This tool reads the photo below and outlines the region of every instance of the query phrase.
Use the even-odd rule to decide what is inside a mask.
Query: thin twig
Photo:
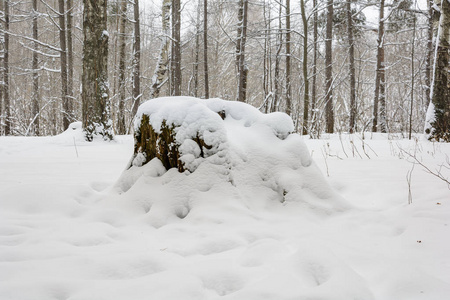
[[[446,183],[447,183],[448,189],[450,189],[450,180],[443,175],[440,170],[444,165],[442,164],[439,170],[433,171],[416,157],[417,156],[413,155],[401,148],[400,147],[400,151],[405,154],[411,158],[418,164],[424,168],[427,172],[435,176]]]
[[[75,137],[73,137],[74,145],[76,152],[77,158],[79,158],[79,157],[76,144]]]

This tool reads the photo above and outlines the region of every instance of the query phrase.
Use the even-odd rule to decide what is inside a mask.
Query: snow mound
[[[69,143],[73,144],[74,142],[79,143],[85,144],[86,142],[89,143],[86,139],[86,134],[83,129],[81,120],[76,122],[70,123],[67,129],[63,132],[59,134],[52,137],[53,141],[64,144],[65,143]],[[108,141],[106,142],[114,141],[114,139],[110,140],[105,138],[100,134],[94,134],[91,142],[101,142]],[[101,128],[96,131],[101,132]]]
[[[149,100],[140,106],[135,122],[135,131],[139,130],[143,115],[147,115],[151,125],[157,133],[164,123],[175,125],[175,143],[179,145],[180,158],[187,170],[181,174],[175,169],[166,170],[159,159],[154,159],[142,166],[143,159],[138,155],[133,156],[131,167],[124,172],[116,184],[119,193],[125,193],[137,202],[147,213],[148,220],[153,226],[159,227],[178,219],[213,220],[220,221],[223,210],[230,210],[247,215],[273,206],[274,209],[288,205],[302,206],[303,210],[327,215],[348,209],[349,205],[331,189],[313,162],[306,146],[300,136],[292,133],[294,127],[291,118],[283,113],[263,114],[253,107],[247,104],[216,99],[204,100],[186,97],[173,97]],[[197,137],[202,138],[209,147],[201,149],[195,141]]]

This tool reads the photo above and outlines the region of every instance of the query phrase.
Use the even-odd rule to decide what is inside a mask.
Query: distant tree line
[[[284,111],[293,118],[298,132],[317,138],[323,133],[372,131],[401,133],[407,136],[425,130],[430,139],[450,141],[450,104],[448,66],[450,15],[447,1],[427,0],[427,8],[419,8],[415,0],[362,0],[354,1],[332,0],[323,1],[311,0],[201,0],[183,3],[179,0],[162,0],[154,6],[144,6],[137,0],[28,0],[0,0],[0,135],[55,135],[68,128],[71,122],[82,121],[88,141],[97,133],[108,139],[114,134],[126,134],[130,132],[133,117],[141,101],[160,96],[183,95],[204,98],[216,97],[246,102],[265,112]],[[375,12],[379,18],[367,21],[366,12]]]

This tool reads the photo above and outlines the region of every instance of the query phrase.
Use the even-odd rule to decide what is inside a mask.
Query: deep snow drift
[[[173,170],[165,171],[157,161],[125,170],[133,151],[132,136],[120,136],[113,142],[84,142],[77,124],[60,136],[40,138],[0,137],[0,299],[25,300],[68,299],[72,300],[207,299],[277,300],[292,299],[355,299],[402,300],[425,299],[442,300],[450,298],[450,191],[445,183],[424,171],[423,166],[413,164],[407,153],[415,154],[418,159],[433,170],[443,163],[450,152],[450,145],[430,143],[420,138],[414,141],[403,140],[394,136],[366,135],[364,141],[359,135],[325,136],[320,140],[310,140],[294,135],[286,135],[283,140],[260,116],[248,123],[244,115],[223,120],[224,164],[218,164],[215,158],[199,160],[195,171],[181,174]],[[408,185],[406,177],[411,170],[411,188],[412,204],[408,204]],[[444,175],[450,175],[448,169],[442,168]]]

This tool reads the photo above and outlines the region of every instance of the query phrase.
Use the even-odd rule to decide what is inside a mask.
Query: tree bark
[[[377,132],[378,126],[380,127],[381,132],[386,132],[386,113],[385,90],[385,78],[384,45],[384,11],[385,1],[381,0],[380,3],[379,19],[379,23],[377,45],[377,61],[376,72],[375,87],[374,102],[373,121],[372,132]],[[380,124],[378,124],[378,112],[380,118]],[[378,110],[378,106],[380,106],[379,111]]]
[[[427,7],[428,11],[427,20],[427,51],[425,64],[426,68],[425,73],[425,87],[426,105],[428,108],[431,98],[431,93],[430,95],[431,87],[432,68],[433,48],[433,17],[434,13],[433,6],[433,0],[427,0]]]
[[[195,44],[194,55],[193,74],[193,78],[194,84],[193,93],[194,97],[198,97],[199,75],[199,69],[198,71],[199,63],[200,41],[200,26],[201,4],[201,0],[199,0],[198,3],[197,8],[196,25]]]
[[[353,21],[351,6],[351,2],[347,0],[346,4],[347,26],[347,32],[349,47],[349,53],[348,51],[349,59],[349,65],[350,87],[350,109],[349,128],[349,132],[353,134],[356,129],[356,117],[357,111],[356,94],[355,65],[354,52]]]
[[[271,55],[272,57],[271,46],[271,10],[266,1],[264,0],[263,5],[264,26],[265,30],[264,45],[263,71],[263,79],[264,101],[264,109],[265,113],[270,112],[273,104],[269,99],[273,99],[272,90],[272,83],[271,79],[272,69],[272,62]]]
[[[4,56],[3,60],[4,82],[3,97],[4,95],[4,107],[5,135],[9,135],[12,134],[11,113],[10,96],[9,75],[10,77],[9,70],[9,29],[10,23],[9,6],[10,2],[9,0],[5,0],[4,5],[4,27],[5,31],[4,36]]]
[[[414,16],[413,19],[413,29],[411,45],[411,85],[410,102],[409,123],[409,138],[411,141],[412,135],[412,127],[413,111],[414,97],[415,77],[414,72],[415,74],[414,58],[415,60],[415,42],[416,24],[416,20]]]
[[[274,78],[274,102],[272,108],[272,112],[277,111],[279,110],[279,106],[281,90],[280,74],[280,70],[281,56],[280,56],[282,48],[282,39],[283,41],[282,32],[282,23],[281,19],[282,15],[282,5],[283,4],[279,3],[278,20],[278,29],[276,47],[275,61]]]
[[[204,23],[203,34],[203,38],[204,44],[203,42],[204,58],[204,70],[205,90],[205,99],[207,99],[211,96],[209,96],[209,92],[208,63],[208,34],[207,25],[208,27],[207,18],[208,13],[207,4],[207,0],[204,0]]]
[[[4,65],[4,54],[5,50],[4,43],[4,35],[5,33],[3,32],[4,28],[4,1],[0,0],[0,30],[3,30],[0,34],[0,88],[0,135],[3,135],[3,110],[4,104],[3,106],[4,96],[4,73],[5,73],[3,69]]]
[[[182,75],[181,72],[181,32],[180,34],[181,26],[181,7],[180,0],[172,0],[172,40],[171,63],[172,74],[171,79],[172,86],[171,95],[174,96],[180,96],[181,94]]]
[[[432,141],[441,141],[450,142],[450,108],[449,73],[450,25],[450,3],[446,0],[440,0],[440,14],[437,46],[434,67],[434,76],[433,80],[431,101],[428,109],[425,132],[428,136],[428,139]]]
[[[58,0],[59,8],[59,13],[58,17],[59,21],[59,29],[60,47],[61,49],[60,54],[61,76],[61,93],[63,108],[63,129],[65,130],[69,127],[70,121],[70,115],[69,102],[67,80],[67,55],[66,36],[65,9],[64,0]]]
[[[84,5],[83,18],[83,32],[84,36],[83,55],[82,92],[82,122],[86,140],[92,142],[94,135],[100,134],[105,140],[109,140],[113,139],[112,124],[110,113],[108,74],[108,48],[109,34],[107,30],[107,0],[83,0]]]
[[[33,44],[32,65],[33,86],[32,103],[32,115],[33,119],[30,128],[30,134],[38,136],[39,134],[39,105],[40,101],[39,86],[38,60],[38,51],[39,45],[37,41],[38,39],[38,19],[37,0],[33,0],[33,18],[32,22],[33,32],[33,38],[35,41]]]
[[[133,97],[132,116],[136,115],[139,105],[141,96],[140,79],[141,74],[140,70],[141,56],[141,48],[140,21],[139,0],[135,0],[134,3],[133,14],[134,12],[134,32],[133,55],[134,53],[133,62]]]
[[[73,54],[73,36],[72,32],[73,28],[73,8],[74,10],[73,0],[67,0],[67,47],[68,72],[67,79],[67,94],[69,98],[69,113],[71,119],[75,119],[75,101],[73,89],[74,70],[73,59],[74,61]]]
[[[248,0],[239,0],[238,23],[237,37],[236,48],[236,57],[238,73],[238,85],[237,100],[242,102],[246,102],[246,93],[248,70],[247,66],[245,62],[245,50],[247,34],[247,28],[248,6]]]
[[[306,13],[304,0],[300,0],[303,28],[303,59],[302,66],[303,70],[304,86],[304,98],[303,125],[302,134],[304,135],[308,134],[309,126],[308,121],[309,123],[309,90],[308,67],[308,25]]]
[[[332,45],[333,7],[333,0],[327,0],[327,14],[326,29],[325,52],[325,74],[326,78],[325,87],[326,94],[325,98],[326,108],[326,133],[334,133],[334,115],[333,94],[333,90],[332,83],[333,85],[332,70]]]
[[[159,97],[161,87],[168,75],[169,55],[169,51],[170,41],[169,37],[170,35],[171,5],[172,5],[170,0],[163,0],[162,7],[162,41],[160,51],[159,58],[152,81],[151,93],[151,98],[155,98]]]
[[[286,48],[286,79],[285,83],[286,95],[286,113],[291,116],[292,108],[292,98],[291,75],[291,39],[290,4],[290,0],[286,0],[286,39],[285,41],[286,45],[285,50]]]
[[[122,0],[120,7],[120,14],[119,37],[119,83],[119,95],[118,116],[117,133],[121,135],[126,134],[125,115],[126,81],[125,71],[126,49],[126,32],[127,10],[127,5],[128,0]]]
[[[313,0],[313,10],[314,8],[313,17],[313,59],[312,80],[311,103],[311,110],[312,114],[311,119],[311,127],[310,131],[311,135],[316,135],[317,122],[316,111],[317,95],[316,97],[317,85],[317,61],[318,45],[317,47],[318,39],[318,7],[317,0]]]

